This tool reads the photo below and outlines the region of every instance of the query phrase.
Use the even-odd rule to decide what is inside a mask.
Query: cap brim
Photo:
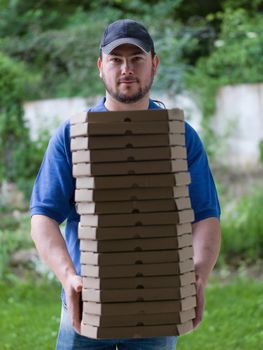
[[[103,52],[103,53],[108,54],[117,47],[124,44],[131,44],[136,46],[146,53],[147,53],[151,50],[150,49],[149,47],[145,47],[145,44],[141,41],[137,39],[127,37],[129,38],[124,38],[118,39],[101,48]]]

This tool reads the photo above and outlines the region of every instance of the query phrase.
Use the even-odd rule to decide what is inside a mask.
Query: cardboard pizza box
[[[187,161],[182,159],[176,160],[161,160],[155,161],[133,162],[127,162],[105,163],[83,163],[73,164],[73,177],[84,176],[96,176],[119,175],[129,175],[142,174],[165,173],[172,173],[188,171]]]
[[[90,202],[123,201],[137,200],[158,199],[189,197],[189,190],[187,186],[179,186],[177,187],[157,187],[141,188],[119,189],[95,189],[91,190],[83,189],[75,189],[75,202]]]
[[[119,289],[110,290],[82,289],[82,301],[105,302],[130,302],[143,301],[166,300],[176,300],[187,297],[191,296],[196,295],[196,288],[194,284],[190,284],[182,287],[168,288],[139,289],[129,289],[117,290]]]
[[[188,310],[175,312],[176,313],[167,313],[149,314],[127,315],[118,315],[102,316],[90,314],[83,313],[82,318],[82,323],[100,327],[109,327],[132,326],[157,325],[172,324],[180,324],[195,318],[195,309],[193,308]]]
[[[186,247],[174,250],[153,251],[135,251],[137,252],[99,253],[87,252],[81,251],[80,262],[81,264],[98,265],[102,266],[119,265],[131,265],[141,263],[141,264],[154,263],[175,262],[179,261],[183,261],[193,257],[193,250],[192,246]]]
[[[193,245],[192,244],[192,234],[183,234],[185,235],[171,237],[149,238],[144,239],[140,238],[139,239],[121,240],[103,240],[99,241],[93,240],[80,240],[80,251],[88,251],[97,253],[108,252],[120,252],[139,251],[158,250],[162,250],[177,249]]]
[[[101,289],[107,290],[116,289],[124,289],[147,288],[160,288],[160,286],[163,288],[183,286],[188,284],[195,283],[196,279],[195,272],[191,271],[183,274],[164,276],[157,276],[135,277],[111,278],[104,278],[86,277],[82,277],[83,285],[84,288]]]
[[[138,338],[145,337],[168,336],[177,336],[182,335],[189,332],[193,330],[193,321],[188,321],[182,324],[176,325],[165,325],[147,326],[125,327],[97,327],[82,323],[81,324],[81,334],[88,337],[96,339],[124,338]]]
[[[115,148],[119,149],[126,148],[149,147],[168,146],[185,146],[185,134],[157,134],[155,135],[132,135],[110,136],[99,136],[81,137],[71,138],[71,151],[74,151],[86,149],[111,149]]]
[[[82,202],[76,204],[76,210],[78,214],[106,214],[137,213],[160,212],[164,212],[182,210],[191,208],[191,202],[189,197],[181,198],[161,199],[141,201],[132,201],[110,202]]]
[[[76,189],[110,189],[129,188],[162,187],[170,187],[190,185],[191,180],[189,172],[178,172],[180,173],[168,174],[130,175],[116,176],[90,177],[92,176],[81,177],[77,177],[76,182]]]
[[[192,271],[194,271],[193,259],[189,259],[182,262],[171,263],[153,264],[146,264],[124,265],[108,266],[86,265],[81,265],[81,276],[86,276],[104,278],[109,278],[114,277],[118,278],[125,277],[148,276],[169,275],[180,274]]]
[[[172,133],[170,134],[178,133],[180,134],[185,133],[185,125],[183,121],[155,121],[151,122],[129,122],[107,123],[82,123],[71,125],[70,132],[70,137],[90,136],[109,135],[130,135],[165,134]]]
[[[72,160],[73,164],[82,163],[117,162],[134,161],[143,161],[158,160],[181,159],[186,159],[187,155],[185,147],[179,146],[173,146],[169,147],[142,148],[113,149],[105,150],[83,150],[72,152]]]
[[[163,237],[161,238],[169,237],[180,236],[187,233],[192,233],[192,227],[190,223],[187,223],[175,225],[154,225],[144,226],[120,227],[100,227],[82,226],[79,222],[78,229],[78,235],[79,239],[90,240],[126,240],[133,239],[152,238]]]
[[[85,226],[86,225],[98,227],[108,227],[127,226],[162,225],[177,224],[190,222],[194,221],[194,213],[192,209],[188,209],[180,211],[161,212],[151,213],[143,213],[121,214],[106,214],[102,215],[88,214],[81,215],[80,221],[81,225]]]
[[[93,123],[105,123],[128,122],[144,122],[176,120],[184,121],[184,116],[183,111],[177,108],[172,109],[148,110],[122,111],[107,111],[107,115],[105,112],[82,112],[72,115],[70,119],[70,124],[86,123],[84,122]]]
[[[83,313],[93,314],[102,316],[119,315],[133,315],[146,314],[167,313],[171,313],[188,310],[194,308],[196,305],[196,296],[192,296],[187,298],[179,300],[167,301],[154,301],[140,302],[118,303],[107,303],[85,302],[83,304]]]

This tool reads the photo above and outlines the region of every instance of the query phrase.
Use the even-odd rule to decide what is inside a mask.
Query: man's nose
[[[133,67],[132,63],[127,60],[124,60],[121,67],[122,71],[122,74],[127,75],[133,74]]]

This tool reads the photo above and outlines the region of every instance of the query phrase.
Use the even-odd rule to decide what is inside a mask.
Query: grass
[[[206,310],[202,324],[197,330],[179,338],[177,350],[219,350],[223,349],[232,350],[242,350],[261,349],[263,342],[262,318],[263,312],[263,281],[241,278],[237,278],[228,283],[211,282],[207,290]],[[32,281],[25,283],[0,283],[0,350],[10,349],[29,350],[33,349],[44,350],[54,349],[59,325],[60,307],[60,288],[57,283],[45,281],[38,284]]]
[[[263,281],[238,278],[230,283],[226,284],[213,283],[207,290],[206,295],[206,311],[202,322],[199,328],[195,331],[180,338],[178,344],[178,350],[219,350],[223,349],[232,350],[240,350],[263,349],[263,330],[262,326],[263,304]]]
[[[33,349],[42,350],[53,350],[55,346],[60,316],[60,288],[57,283],[43,282],[37,284],[32,280],[31,282],[21,283],[22,282],[10,283],[0,283],[0,350],[12,349],[27,350]]]

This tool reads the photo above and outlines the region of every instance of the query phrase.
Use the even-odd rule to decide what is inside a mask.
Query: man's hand
[[[195,309],[196,313],[196,316],[194,320],[193,321],[194,328],[198,327],[202,319],[203,314],[205,306],[205,287],[203,281],[197,276],[196,284],[197,292],[196,296],[197,298],[197,305]]]
[[[76,275],[70,275],[67,280],[64,287],[66,298],[67,307],[70,314],[71,318],[72,325],[76,332],[80,334],[81,314],[82,310],[81,309],[81,302],[82,281],[80,276]]]

